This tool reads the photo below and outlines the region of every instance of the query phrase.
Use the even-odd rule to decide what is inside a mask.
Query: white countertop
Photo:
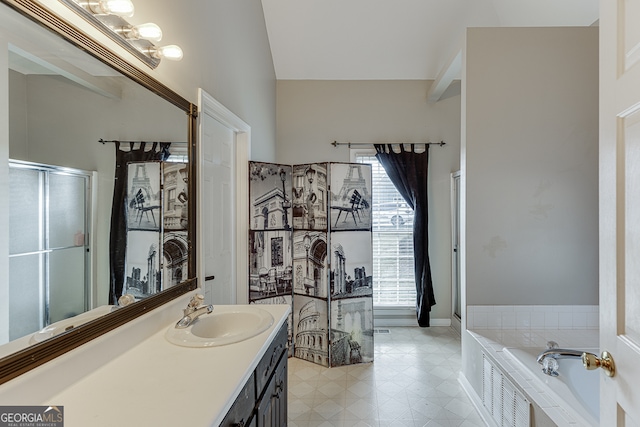
[[[134,426],[218,426],[287,318],[290,309],[288,305],[265,305],[259,306],[273,315],[274,324],[263,333],[239,343],[209,348],[190,348],[177,346],[168,342],[164,336],[166,329],[178,320],[178,316],[154,328],[155,332],[135,345],[105,361],[103,351],[114,352],[104,346],[111,340],[87,343],[81,351],[74,355],[75,350],[53,361],[46,371],[58,370],[56,374],[44,371],[39,379],[39,368],[0,387],[0,402],[5,401],[5,396],[13,396],[7,404],[64,406],[65,427]],[[24,388],[43,386],[51,390],[47,393],[40,393],[39,401],[27,401],[25,396],[37,397]],[[62,373],[66,384],[56,390],[55,383]],[[137,327],[130,324],[129,329]]]

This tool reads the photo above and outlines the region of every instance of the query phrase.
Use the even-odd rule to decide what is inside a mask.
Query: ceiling
[[[598,0],[262,0],[267,30],[277,79],[282,80],[392,80],[436,79],[450,67],[464,40],[465,27],[568,26],[588,26],[597,21],[599,15]]]

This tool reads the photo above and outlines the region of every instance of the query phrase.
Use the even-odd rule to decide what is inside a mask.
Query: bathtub
[[[504,347],[503,352],[528,373],[527,379],[531,379],[535,388],[544,392],[546,399],[554,405],[562,408],[580,425],[599,427],[599,391],[600,371],[588,371],[583,367],[580,359],[559,359],[559,376],[554,377],[544,374],[536,360],[537,355],[543,350],[536,348],[522,348]],[[598,349],[579,349],[598,354]],[[535,396],[531,397],[535,401]]]

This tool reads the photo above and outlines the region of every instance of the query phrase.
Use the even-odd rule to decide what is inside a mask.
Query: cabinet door
[[[265,387],[264,392],[262,397],[257,404],[256,411],[255,415],[257,423],[257,427],[272,427],[273,407],[272,403],[273,397],[275,390],[275,384],[274,377],[272,376]]]
[[[288,329],[286,322],[278,333],[274,340],[259,363],[255,371],[256,379],[256,389],[258,392],[258,397],[272,375],[283,353],[286,353]]]
[[[287,398],[288,394],[287,377],[288,361],[286,353],[280,361],[279,365],[274,375],[274,393],[272,403],[272,426],[278,427],[287,425],[287,411],[288,403]]]
[[[282,427],[287,425],[287,374],[288,360],[285,353],[281,358],[265,389],[262,397],[258,403],[256,413],[257,423],[257,427]]]

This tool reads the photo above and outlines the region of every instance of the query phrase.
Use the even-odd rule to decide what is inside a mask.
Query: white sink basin
[[[31,345],[37,343],[58,335],[102,316],[111,312],[114,306],[112,305],[104,305],[64,320],[59,321],[48,326],[33,334],[30,340]]]
[[[179,329],[173,325],[166,331],[165,336],[168,341],[179,346],[192,347],[209,347],[220,346],[240,342],[258,335],[268,329],[274,322],[273,316],[263,309],[252,306],[214,306],[214,313],[201,315],[190,327]]]

